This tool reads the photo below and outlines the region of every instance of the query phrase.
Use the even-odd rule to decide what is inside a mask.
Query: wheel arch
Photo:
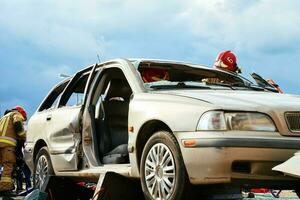
[[[172,130],[171,129],[167,124],[160,120],[151,120],[144,123],[139,130],[136,141],[136,154],[138,169],[140,169],[140,163],[142,155],[143,150],[145,145],[149,139],[155,132],[160,131],[167,131],[173,134]]]
[[[45,141],[41,139],[37,141],[34,148],[33,155],[33,160],[35,163],[36,157],[40,149],[46,146],[47,148],[47,145]]]

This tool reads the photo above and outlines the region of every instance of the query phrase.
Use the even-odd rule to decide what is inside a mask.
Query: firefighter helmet
[[[229,50],[225,51],[224,51],[220,53],[219,53],[214,64],[214,65],[216,68],[232,72],[237,72],[239,69],[237,65],[237,61],[236,57],[233,52],[232,52]]]
[[[26,122],[27,119],[27,114],[25,109],[21,106],[16,106],[14,109],[18,111],[23,117]]]

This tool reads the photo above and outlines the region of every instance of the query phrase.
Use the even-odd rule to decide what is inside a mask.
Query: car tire
[[[298,198],[300,198],[300,189],[296,188],[298,189],[295,189],[295,193],[297,194]]]
[[[154,133],[147,142],[143,150],[140,167],[141,181],[142,188],[144,195],[147,200],[161,199],[170,200],[178,200],[183,198],[184,191],[187,181],[186,171],[180,150],[179,145],[175,137],[170,133],[166,131],[159,131]]]
[[[51,161],[48,151],[48,147],[44,147],[40,149],[36,157],[34,164],[33,181],[34,187],[39,189],[43,191],[45,191],[48,183],[51,176],[54,175],[54,172]]]

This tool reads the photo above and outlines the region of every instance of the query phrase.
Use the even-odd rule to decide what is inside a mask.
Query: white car
[[[181,199],[186,187],[190,185],[224,184],[235,185],[242,187],[264,187],[299,190],[299,179],[285,176],[281,173],[272,171],[273,167],[285,161],[300,149],[300,96],[277,93],[273,87],[266,85],[256,85],[241,76],[203,66],[180,62],[170,61],[138,59],[118,59],[87,67],[54,87],[43,101],[36,112],[29,121],[25,153],[26,161],[35,174],[35,186],[42,187],[49,175],[64,176],[75,178],[97,180],[100,174],[111,171],[127,176],[140,179],[146,199]]]

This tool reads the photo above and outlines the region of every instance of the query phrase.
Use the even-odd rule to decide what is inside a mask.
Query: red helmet
[[[145,68],[147,69],[143,69],[142,74],[143,81],[147,83],[148,82],[153,82],[163,80],[169,80],[169,74],[167,70],[166,69],[150,68]]]
[[[214,64],[215,67],[220,69],[225,70],[232,72],[237,72],[238,69],[237,64],[237,60],[235,55],[229,50],[222,52],[218,55]]]
[[[26,122],[27,119],[27,114],[24,108],[20,106],[16,106],[14,109],[18,111],[23,117]]]

